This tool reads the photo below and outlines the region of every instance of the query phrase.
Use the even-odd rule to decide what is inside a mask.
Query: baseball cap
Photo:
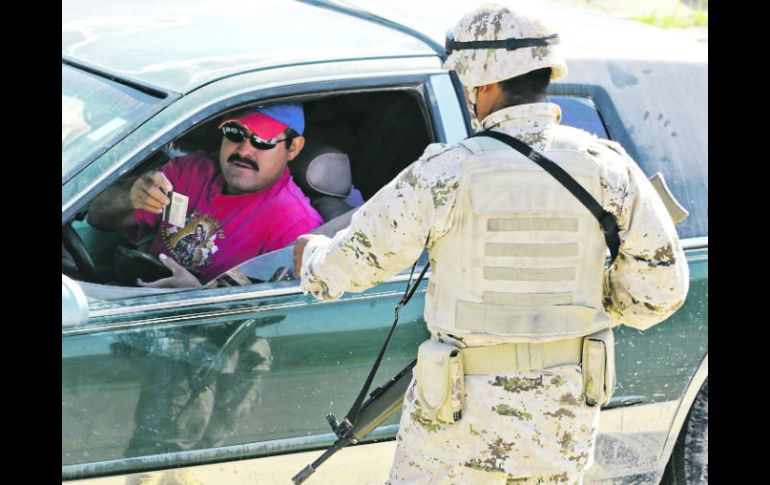
[[[251,131],[259,137],[265,140],[269,140],[274,138],[287,128],[291,128],[299,134],[303,134],[305,124],[304,117],[303,108],[301,104],[276,104],[278,105],[261,106],[241,111],[232,116],[228,116],[220,123],[220,127],[226,123],[232,121],[238,122],[244,125]]]

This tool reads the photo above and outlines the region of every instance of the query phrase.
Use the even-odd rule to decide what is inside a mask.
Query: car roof
[[[387,21],[368,20],[331,8],[290,0],[255,1],[251,0],[225,0],[214,2],[197,2],[186,0],[138,0],[130,2],[106,2],[99,0],[64,0],[62,4],[62,52],[68,59],[167,90],[186,93],[215,80],[243,72],[290,65],[330,62],[341,60],[425,56],[438,56],[434,49],[416,36],[387,25]]]

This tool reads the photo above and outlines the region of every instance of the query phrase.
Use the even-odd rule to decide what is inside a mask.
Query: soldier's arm
[[[405,169],[396,178],[381,189],[354,214],[349,227],[341,231],[332,239],[323,236],[311,238],[303,252],[301,275],[303,290],[312,292],[317,298],[328,299],[338,298],[345,291],[362,291],[381,282],[412,264],[420,255],[428,238],[434,239],[447,229],[449,214],[454,204],[458,172],[455,159],[462,160],[462,155],[451,153],[455,151],[467,153],[462,149],[451,150],[432,158],[430,146],[422,158]]]
[[[645,329],[664,320],[683,304],[689,287],[689,273],[688,264],[677,235],[675,227],[663,203],[646,177],[636,164],[626,154],[623,158],[624,169],[615,172],[615,177],[610,173],[603,188],[608,197],[605,201],[608,208],[618,216],[621,243],[618,257],[605,272],[604,285],[604,307],[615,324],[623,324],[640,329]]]

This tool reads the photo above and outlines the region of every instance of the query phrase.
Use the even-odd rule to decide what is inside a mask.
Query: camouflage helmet
[[[552,68],[551,81],[563,77],[567,74],[567,65],[555,46],[558,42],[558,36],[553,29],[540,20],[510,10],[500,5],[485,4],[464,16],[447,35],[446,49],[448,57],[443,67],[449,70],[455,70],[465,87],[475,87],[494,83],[525,74],[531,71],[543,68]]]

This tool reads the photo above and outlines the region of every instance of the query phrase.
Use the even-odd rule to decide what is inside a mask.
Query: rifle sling
[[[411,299],[424,276],[430,266],[429,261],[424,267],[422,271],[415,281],[411,286],[408,284],[404,295],[395,308],[395,317],[392,325],[384,343],[366,380],[354,403],[348,412],[345,419],[350,423],[351,429],[356,424],[362,405],[364,399],[369,389],[377,371],[398,322],[400,308],[407,304]],[[412,269],[413,274],[416,262]],[[410,275],[410,283],[411,281],[411,273]]]

